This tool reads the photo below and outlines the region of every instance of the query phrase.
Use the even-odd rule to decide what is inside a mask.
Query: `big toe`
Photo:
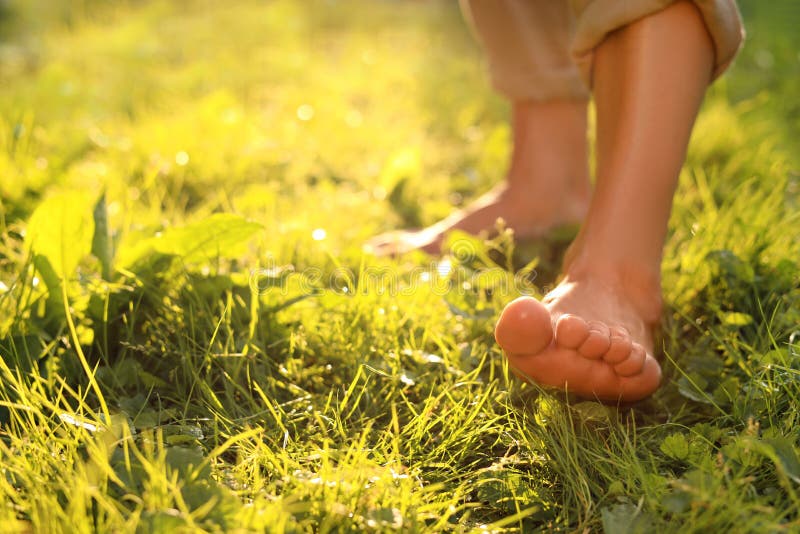
[[[541,352],[552,342],[553,332],[550,313],[538,300],[530,297],[521,297],[508,304],[502,312],[495,328],[495,338],[498,344],[507,352],[513,354],[533,354]]]

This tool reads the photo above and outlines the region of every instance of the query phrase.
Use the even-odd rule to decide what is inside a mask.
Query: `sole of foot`
[[[636,402],[650,396],[661,383],[661,369],[654,357],[651,329],[629,309],[622,310],[620,299],[606,294],[611,304],[600,306],[604,311],[616,306],[617,310],[605,314],[605,320],[596,320],[597,315],[585,313],[586,307],[581,305],[575,313],[567,313],[564,309],[576,292],[580,294],[580,287],[562,292],[542,302],[530,297],[521,297],[508,304],[501,314],[495,329],[496,340],[504,351],[512,369],[521,379],[529,379],[542,386],[547,386],[571,393],[583,398],[611,404]],[[585,293],[584,300],[600,298]]]

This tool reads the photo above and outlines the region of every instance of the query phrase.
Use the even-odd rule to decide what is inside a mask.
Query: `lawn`
[[[380,259],[362,253],[363,241],[383,230],[429,224],[503,178],[510,139],[507,105],[489,89],[480,52],[452,1],[204,1],[0,0],[0,504],[0,532],[328,532],[333,531],[800,532],[800,41],[800,8],[794,0],[740,2],[750,37],[733,69],[712,88],[700,114],[675,202],[663,269],[666,306],[661,333],[665,384],[652,398],[633,406],[608,407],[543,390],[513,378],[491,334],[503,305],[522,293],[537,295],[553,284],[567,234],[533,247],[515,247],[507,232],[490,241],[455,235],[449,254]]]

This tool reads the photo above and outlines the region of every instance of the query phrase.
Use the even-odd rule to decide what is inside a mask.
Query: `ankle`
[[[647,323],[652,324],[659,322],[663,305],[659,267],[637,263],[632,261],[607,261],[597,257],[588,258],[577,253],[564,268],[564,274],[565,280],[576,282],[587,281],[598,282],[612,289],[630,303]]]
[[[591,197],[591,191],[573,190],[563,187],[544,186],[540,188],[535,186],[517,187],[508,182],[500,188],[493,191],[493,200],[504,207],[505,212],[503,216],[509,222],[526,225],[514,229],[523,234],[532,229],[552,228],[565,224],[573,224],[582,222],[587,215]]]
[[[592,195],[592,187],[587,174],[579,169],[569,172],[562,170],[558,172],[526,171],[511,168],[504,183],[496,189],[499,198],[509,203],[524,204],[529,210],[531,205],[540,210],[544,207],[549,207],[555,211],[578,205],[586,212]]]

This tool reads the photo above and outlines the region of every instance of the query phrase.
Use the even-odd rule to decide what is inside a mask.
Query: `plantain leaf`
[[[260,224],[234,214],[218,213],[202,220],[182,227],[167,229],[161,236],[154,238],[153,245],[155,250],[163,254],[177,255],[187,262],[207,261],[219,257],[229,257],[237,255],[238,248],[248,240],[258,231],[263,228]]]
[[[58,279],[67,279],[73,274],[82,258],[89,254],[91,250],[94,227],[92,212],[93,198],[84,192],[67,192],[45,199],[34,211],[28,223],[25,236],[26,246],[34,255],[44,257],[47,261]]]

